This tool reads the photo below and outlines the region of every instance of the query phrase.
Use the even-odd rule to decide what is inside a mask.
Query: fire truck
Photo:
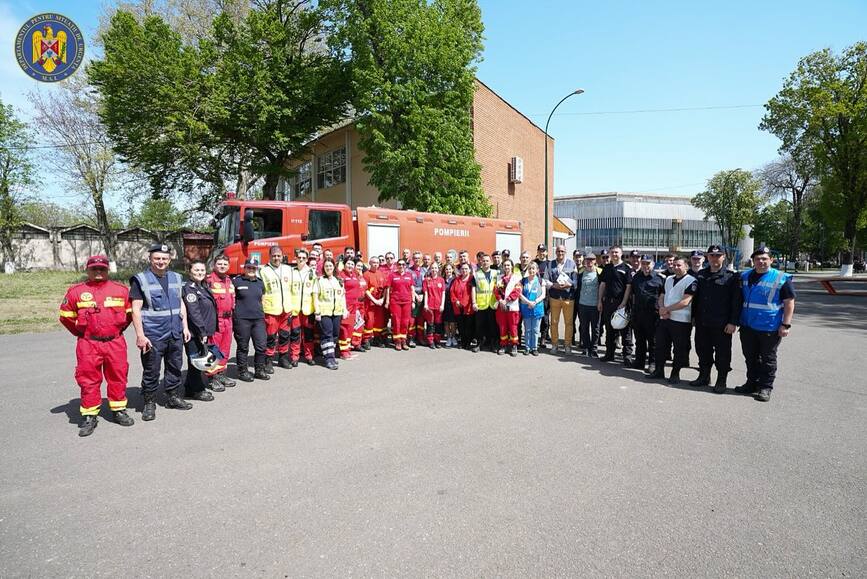
[[[403,248],[429,253],[468,250],[473,257],[477,251],[509,250],[516,261],[522,248],[522,230],[520,221],[451,215],[372,207],[352,209],[348,205],[325,203],[248,200],[238,199],[229,194],[217,213],[213,256],[223,254],[228,257],[232,274],[242,273],[244,260],[251,259],[266,263],[270,246],[279,245],[289,260],[300,247],[309,250],[317,243],[339,255],[349,246],[361,252],[365,260],[391,251],[398,257]]]

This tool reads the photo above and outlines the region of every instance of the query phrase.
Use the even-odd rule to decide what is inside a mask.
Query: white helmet
[[[612,315],[611,320],[611,327],[616,330],[622,330],[626,328],[629,322],[629,316],[625,308],[621,307],[616,310]]]
[[[208,351],[208,352],[195,356],[190,356],[190,362],[193,367],[200,371],[206,372],[212,370],[216,362],[216,357],[212,352]]]

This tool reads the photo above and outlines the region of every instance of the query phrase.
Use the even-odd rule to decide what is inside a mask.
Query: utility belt
[[[108,336],[85,336],[85,339],[100,342],[110,342],[118,338],[119,334],[118,335]]]

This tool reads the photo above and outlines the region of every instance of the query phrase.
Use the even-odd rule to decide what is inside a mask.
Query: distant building
[[[636,250],[656,256],[669,251],[684,253],[698,249],[705,251],[710,244],[722,242],[716,222],[712,219],[705,221],[705,213],[692,205],[688,197],[626,193],[599,193],[556,197],[554,201],[554,213],[557,218],[575,220],[575,247],[582,249],[589,247],[596,251],[616,244],[622,246],[625,251]]]
[[[494,218],[517,220],[522,222],[524,249],[534,249],[544,237],[544,164],[545,132],[482,82],[477,79],[471,113],[475,157],[481,168],[482,187],[492,206]],[[310,152],[290,164],[296,175],[278,184],[278,198],[286,200],[325,202],[346,204],[353,208],[377,205],[392,208],[400,208],[395,200],[378,203],[379,191],[369,183],[369,176],[363,164],[364,153],[358,147],[359,137],[353,118],[323,132],[308,144]],[[553,222],[554,140],[548,136],[549,218]],[[512,170],[513,160],[517,167]]]

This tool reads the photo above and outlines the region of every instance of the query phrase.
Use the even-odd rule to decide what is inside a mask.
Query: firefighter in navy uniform
[[[689,383],[692,387],[708,386],[710,382],[711,367],[715,366],[717,371],[714,392],[720,394],[724,393],[727,387],[727,375],[730,371],[732,344],[732,337],[739,323],[742,301],[739,277],[737,273],[725,268],[725,253],[719,245],[711,245],[706,252],[708,267],[702,268],[693,274],[697,281],[697,290],[692,302],[695,331],[695,345],[699,360],[699,377]]]
[[[165,408],[188,410],[193,406],[181,397],[180,393],[184,351],[184,345],[190,338],[186,317],[186,309],[181,295],[183,282],[180,275],[168,269],[171,259],[170,249],[167,245],[156,243],[149,248],[149,268],[130,279],[130,297],[132,304],[132,321],[136,335],[136,344],[140,351],[143,369],[141,387],[144,400],[142,419],[148,421],[155,419],[156,399],[162,366],[166,366],[162,384],[167,398]]]
[[[189,267],[189,279],[182,288],[183,297],[187,311],[187,317],[191,338],[186,344],[188,365],[185,383],[186,397],[201,401],[212,401],[215,397],[205,389],[210,386],[211,378],[193,365],[192,358],[209,354],[208,342],[216,333],[218,329],[216,300],[204,281],[207,275],[205,263],[199,260],[193,260]],[[216,345],[212,347],[217,351],[214,355],[215,362],[223,357]],[[225,390],[221,384],[217,383],[211,387],[217,391]]]
[[[741,288],[743,301],[740,319],[740,337],[747,370],[747,383],[735,389],[738,393],[754,395],[758,401],[770,401],[777,367],[777,349],[781,340],[789,334],[795,307],[795,293],[790,275],[771,268],[771,258],[768,248],[762,245],[751,255],[755,268],[741,273]]]
[[[653,270],[654,260],[651,255],[643,255],[640,259],[640,266],[628,286],[620,307],[631,308],[630,323],[633,329],[635,341],[635,358],[632,367],[638,369],[644,369],[646,361],[650,360],[650,366],[654,366],[655,348],[655,333],[659,318],[657,307],[657,301],[666,280],[658,273]],[[648,373],[652,373],[652,369],[648,366]]]
[[[248,259],[244,264],[244,274],[234,277],[232,281],[235,288],[236,302],[233,321],[233,327],[236,344],[236,362],[238,370],[238,379],[245,382],[251,382],[255,379],[262,380],[269,380],[271,376],[265,371],[267,340],[267,334],[263,302],[265,291],[264,282],[256,275],[259,268],[258,261]],[[249,343],[252,337],[254,348],[254,374],[250,374],[248,362]]]

